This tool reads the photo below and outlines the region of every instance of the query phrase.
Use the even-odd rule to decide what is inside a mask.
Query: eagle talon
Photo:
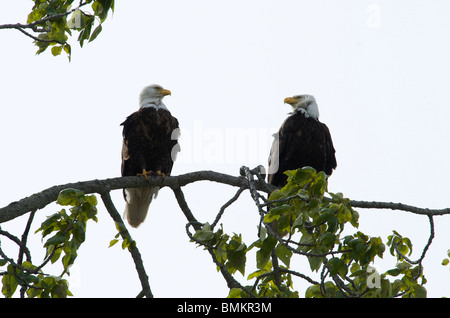
[[[146,180],[148,180],[148,176],[154,175],[153,174],[153,173],[150,169],[150,171],[145,170],[147,169],[143,169],[142,173],[139,173],[136,175],[140,176],[144,176]]]
[[[157,176],[162,176],[160,177],[165,178],[167,175],[160,170],[157,170],[156,173]]]

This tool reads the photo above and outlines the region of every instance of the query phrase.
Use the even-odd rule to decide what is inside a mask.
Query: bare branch
[[[178,204],[182,211],[185,215],[189,223],[187,224],[191,224],[194,228],[196,230],[200,230],[201,228],[202,223],[198,222],[197,220],[192,213],[189,207],[188,206],[181,188],[177,187],[172,189],[174,193],[177,200]]]
[[[225,211],[226,208],[228,207],[238,199],[240,195],[245,189],[242,187],[240,187],[234,196],[221,207],[218,214],[217,215],[214,222],[211,224],[211,228],[214,229],[217,224]]]
[[[130,252],[134,261],[137,272],[142,286],[142,290],[138,297],[145,296],[148,298],[154,298],[150,288],[149,279],[146,273],[143,263],[141,255],[136,245],[131,244],[129,248],[129,252]],[[110,215],[116,223],[120,224],[121,229],[120,234],[124,240],[125,238],[130,242],[134,242],[126,227],[119,213],[115,207],[111,199],[109,192],[101,193],[101,197],[106,208]]]
[[[350,202],[352,207],[364,208],[371,209],[384,209],[399,210],[412,213],[421,215],[434,216],[450,214],[450,208],[439,209],[435,209],[421,208],[400,203],[387,202],[365,201],[361,201],[351,200]]]
[[[18,264],[22,264],[24,254],[26,255],[27,261],[31,262],[31,255],[27,247],[26,248],[28,236],[34,217],[36,210],[32,210],[30,214],[27,224],[21,238],[21,244],[19,252],[18,260]]]

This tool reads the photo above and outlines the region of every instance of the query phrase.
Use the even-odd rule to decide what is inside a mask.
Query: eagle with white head
[[[268,183],[280,187],[286,185],[287,177],[284,173],[287,170],[293,170],[308,166],[313,168],[318,171],[323,171],[330,176],[337,165],[332,139],[328,127],[319,121],[319,112],[317,103],[313,95],[294,95],[296,96],[284,98],[284,103],[290,104],[293,110],[288,118],[284,121],[275,137],[271,150],[269,161]]]
[[[150,175],[156,175],[165,176],[170,175],[177,154],[180,149],[178,142],[179,132],[178,120],[172,115],[162,101],[165,96],[172,95],[170,91],[159,85],[154,84],[146,87],[141,91],[139,102],[139,110],[133,113],[122,123],[123,129],[122,161],[121,170],[122,176],[130,176],[143,175],[146,179]],[[151,200],[156,197],[159,190],[159,186],[148,186],[136,188],[126,188],[123,192],[126,203],[124,216],[132,227],[137,227],[145,220]]]

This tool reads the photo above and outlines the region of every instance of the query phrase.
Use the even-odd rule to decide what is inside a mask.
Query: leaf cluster
[[[22,264],[20,268],[13,264],[8,265],[7,270],[2,279],[2,294],[6,297],[12,297],[18,286],[22,286],[22,288],[26,289],[26,292],[29,297],[52,298],[65,298],[72,295],[68,288],[69,286],[68,281],[60,276],[56,276],[46,275],[35,266],[27,261]]]
[[[80,32],[77,40],[82,48],[85,41],[91,42],[96,39],[102,30],[102,24],[106,19],[110,10],[114,12],[114,0],[82,0],[77,8],[72,9],[73,0],[34,0],[34,5],[31,12],[28,16],[27,23],[33,25],[33,30],[39,33],[35,42],[38,47],[37,55],[51,47],[51,53],[55,56],[59,55],[64,51],[70,59],[71,57],[71,46],[68,42],[68,38],[71,36],[73,31]],[[89,4],[92,12],[85,12],[84,7]]]
[[[247,254],[251,249],[256,250],[256,269],[246,279],[255,281],[253,285],[230,288],[229,297],[298,297],[298,293],[293,286],[293,275],[310,281],[311,285],[306,291],[305,296],[311,298],[338,297],[426,297],[426,290],[423,286],[426,282],[420,265],[415,266],[403,257],[412,253],[412,242],[394,231],[385,244],[380,237],[372,237],[357,230],[359,223],[359,214],[351,207],[350,200],[344,197],[342,193],[331,193],[327,191],[327,176],[309,167],[285,172],[288,177],[288,183],[283,188],[273,191],[265,204],[267,210],[263,216],[263,224],[260,228],[258,239],[247,247],[240,235],[235,234],[231,237],[224,233],[222,228],[214,232],[207,223],[193,235],[193,241],[213,250],[220,263],[226,266],[232,275],[237,270],[244,276]],[[396,267],[382,274],[373,270],[372,264],[383,255],[387,247],[397,260]],[[293,256],[307,258],[311,273],[318,272],[321,280],[317,282],[305,274],[292,270],[291,265]],[[354,234],[343,234],[354,231]],[[392,282],[388,277],[395,278]]]
[[[192,240],[205,247],[213,249],[216,258],[219,263],[225,266],[232,275],[238,271],[245,276],[246,253],[248,249],[245,243],[242,242],[242,236],[235,234],[231,236],[224,233],[222,227],[218,230],[214,232],[210,224],[209,223],[205,223],[200,230],[196,231],[192,238]],[[217,270],[219,270],[218,266]]]
[[[69,268],[74,262],[77,256],[77,251],[85,239],[87,221],[90,220],[97,222],[97,207],[97,200],[95,195],[85,195],[82,191],[75,189],[64,189],[59,195],[56,202],[62,206],[71,206],[68,211],[64,209],[50,216],[42,223],[40,228],[35,233],[42,232],[42,239],[52,234],[43,245],[46,249],[46,257],[50,258],[51,263],[55,263],[64,252],[62,259],[62,263],[64,270],[62,275],[69,272]]]
[[[63,298],[72,295],[68,288],[68,281],[62,277],[66,274],[70,275],[69,268],[74,262],[78,254],[79,249],[86,237],[86,226],[89,219],[97,222],[97,198],[93,195],[85,195],[82,191],[74,189],[66,189],[61,191],[56,201],[59,205],[71,207],[67,210],[63,209],[47,218],[36,231],[35,233],[41,232],[42,239],[46,239],[44,245],[46,249],[45,260],[41,266],[33,265],[30,261],[26,261],[19,265],[12,262],[12,260],[0,260],[0,267],[8,264],[7,269],[2,278],[2,293],[7,297],[12,297],[19,285],[24,290],[29,297],[52,297]],[[48,262],[55,263],[60,259],[63,267],[63,272],[58,276],[54,276],[46,274],[41,270]]]

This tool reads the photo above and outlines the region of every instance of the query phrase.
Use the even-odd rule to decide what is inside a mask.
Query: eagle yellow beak
[[[292,105],[297,103],[298,101],[299,100],[293,97],[288,97],[284,99],[284,103],[286,103]]]
[[[162,89],[160,93],[164,96],[169,95],[171,95],[171,91],[167,89]]]

